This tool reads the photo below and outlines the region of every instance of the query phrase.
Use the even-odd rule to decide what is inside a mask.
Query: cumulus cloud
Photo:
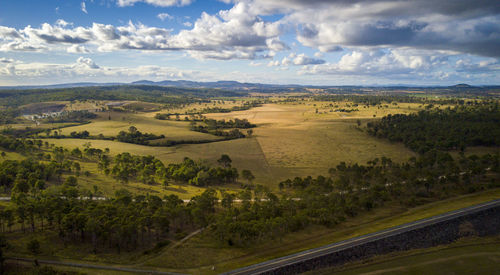
[[[204,12],[197,18],[181,18],[185,29],[177,30],[149,26],[139,23],[116,25],[94,23],[89,26],[76,26],[61,19],[53,24],[44,24],[17,29],[0,25],[0,51],[59,51],[82,55],[92,52],[111,52],[126,50],[156,52],[181,51],[194,58],[223,60],[236,59],[267,59],[272,60],[249,64],[280,68],[264,70],[276,72],[297,66],[302,75],[346,75],[410,77],[449,79],[457,75],[488,75],[493,79],[498,72],[500,53],[500,6],[497,1],[479,0],[475,1],[461,0],[440,1],[430,0],[413,1],[369,0],[289,0],[285,2],[281,0],[222,0],[233,4],[232,8],[211,14]],[[132,6],[140,3],[162,7],[190,5],[195,0],[115,0],[119,7]],[[93,74],[105,74],[109,68],[99,66],[86,59],[82,59],[71,67],[69,71],[81,70]],[[27,68],[26,64],[2,62],[2,71],[17,74]],[[295,53],[304,46],[312,48],[315,56]],[[164,68],[147,67],[148,72],[165,73]],[[172,18],[168,13],[161,13],[156,16],[163,21]],[[67,68],[59,64],[53,68]],[[84,0],[81,7],[86,12]],[[51,66],[45,64],[40,70]]]
[[[152,5],[161,7],[178,6],[186,6],[191,4],[194,0],[117,0],[117,5],[121,7],[132,6],[137,3],[144,3]]]
[[[464,0],[439,1],[429,0],[416,1],[378,0],[288,0],[285,6],[281,0],[237,0],[232,2],[251,2],[256,14],[286,14],[281,23],[296,27],[297,40],[304,45],[325,52],[338,51],[345,47],[384,47],[401,48],[406,47],[435,50],[448,50],[485,56],[500,57],[500,6],[497,1],[487,0],[470,1]]]
[[[76,44],[67,48],[67,52],[70,53],[90,53],[90,52],[85,46],[81,45],[76,45]]]
[[[299,54],[291,53],[291,54],[282,58],[281,62],[277,60],[271,61],[268,64],[269,67],[276,66],[305,65],[307,65],[324,64],[326,61],[322,59],[313,58],[309,57],[304,54]]]
[[[324,64],[326,60],[313,58],[308,57],[304,54],[299,54],[301,55],[297,55],[293,60],[293,64],[296,65],[307,65],[320,64]]]
[[[68,22],[62,19],[58,19],[55,24],[55,25],[63,27],[71,26],[74,24],[69,22]]]
[[[157,16],[160,20],[164,21],[166,19],[172,19],[173,17],[173,16],[167,13],[159,13]]]
[[[495,59],[492,59],[482,60],[478,62],[475,62],[469,58],[464,58],[456,61],[455,66],[457,72],[470,73],[474,73],[495,72],[500,72],[500,64],[499,60]]]
[[[450,64],[449,55],[443,51],[442,53],[426,50],[415,50],[407,49],[403,50],[396,49],[392,50],[369,50],[365,51],[357,50],[344,54],[337,63],[328,63],[303,67],[299,72],[301,74],[340,75],[378,76],[384,78],[417,77],[435,77],[438,75],[442,78],[447,71],[450,70]]]
[[[62,21],[53,25],[45,23],[38,28],[29,26],[18,30],[12,28],[0,26],[0,34],[4,34],[0,40],[0,50],[4,51],[15,50],[39,50],[43,49],[56,50],[63,49],[73,52],[84,48],[78,47],[71,47],[67,49],[67,45],[91,45],[104,52],[119,50],[168,51],[186,51],[193,57],[203,59],[207,58],[224,60],[233,58],[244,59],[266,58],[274,55],[274,53],[288,48],[288,46],[278,38],[282,31],[279,23],[265,22],[257,15],[253,13],[250,6],[245,3],[239,3],[229,10],[224,10],[215,15],[204,13],[196,20],[192,29],[182,30],[177,34],[172,35],[171,30],[131,23],[121,26],[93,23],[91,27],[72,27],[67,23]]]
[[[234,58],[241,58],[252,59],[266,56],[257,54],[269,50],[275,51],[284,49],[288,47],[279,40],[279,36],[282,32],[279,23],[273,23],[265,22],[254,13],[250,6],[246,3],[238,3],[232,9],[220,11],[217,15],[210,15],[204,12],[199,19],[194,23],[194,27],[190,30],[182,30],[176,36],[172,37],[173,44],[188,49],[198,57],[207,58],[225,59]]]
[[[79,57],[76,62],[75,67],[86,67],[92,69],[99,69],[99,67],[93,60],[89,58]]]

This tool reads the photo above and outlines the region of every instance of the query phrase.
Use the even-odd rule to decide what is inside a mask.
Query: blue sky
[[[223,0],[219,1],[179,0],[52,0],[45,1],[2,0],[0,4],[0,85],[50,84],[87,81],[92,82],[127,82],[145,79],[157,81],[184,79],[202,81],[233,80],[249,82],[327,85],[382,85],[386,84],[445,85],[464,83],[479,85],[500,83],[500,6],[497,1],[435,0],[408,1],[326,0]]]

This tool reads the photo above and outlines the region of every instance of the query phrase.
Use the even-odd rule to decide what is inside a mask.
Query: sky
[[[500,85],[500,0],[421,0],[417,1],[399,0],[121,0],[0,0],[0,86],[53,84],[80,82],[118,82],[176,80],[213,81],[226,80],[280,84],[328,85],[452,85],[460,83],[475,85]]]

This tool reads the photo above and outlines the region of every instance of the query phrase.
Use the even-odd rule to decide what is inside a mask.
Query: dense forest
[[[15,123],[16,121],[16,116],[17,118],[20,114],[20,110],[19,110],[16,108],[9,108],[2,110],[0,108],[0,124],[8,124]]]
[[[234,106],[230,108],[214,107],[207,107],[200,110],[195,110],[187,111],[183,114],[179,113],[157,113],[155,116],[156,119],[163,120],[169,120],[175,117],[175,120],[180,120],[180,115],[186,115],[193,116],[192,120],[197,120],[196,117],[197,115],[202,117],[203,120],[202,114],[213,113],[229,113],[235,111],[239,111],[248,110],[252,108],[261,106],[268,101],[254,101],[250,102],[245,102],[239,106]],[[189,120],[189,117],[186,117],[186,120]]]
[[[404,95],[400,94],[386,94],[382,95],[376,94],[371,95],[367,94],[358,95],[356,94],[337,94],[331,95],[325,95],[313,96],[312,98],[317,101],[331,101],[336,102],[347,101],[362,105],[370,106],[374,106],[386,103],[386,104],[394,102],[405,103],[437,104],[465,105],[470,103],[464,99],[441,97],[426,97],[409,94]]]
[[[38,89],[16,90],[0,90],[0,106],[7,106],[14,107],[32,103],[52,101],[101,100],[131,100],[158,103],[175,105],[178,104],[186,104],[201,101],[196,98],[225,97],[237,97],[247,95],[243,93],[210,89],[195,89],[168,87],[140,85],[118,85],[116,86],[88,87],[57,89]]]
[[[416,152],[423,153],[433,149],[448,150],[463,150],[468,146],[500,146],[500,108],[498,103],[486,103],[468,106],[457,106],[453,108],[424,110],[414,114],[403,114],[389,115],[376,122],[371,122],[367,124],[368,133],[374,136],[379,137],[387,138],[391,141],[398,142],[402,142],[408,147]]]

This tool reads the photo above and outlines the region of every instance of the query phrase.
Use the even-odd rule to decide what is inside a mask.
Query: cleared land
[[[387,156],[398,162],[405,161],[415,154],[400,144],[392,144],[384,140],[371,137],[357,127],[357,118],[364,122],[371,118],[368,112],[343,117],[341,113],[332,113],[316,114],[314,103],[304,105],[292,104],[270,104],[244,111],[226,113],[208,114],[207,117],[219,119],[245,118],[258,125],[252,138],[241,139],[203,144],[180,145],[171,147],[152,147],[108,141],[96,140],[90,141],[93,147],[110,149],[112,154],[127,152],[144,155],[152,155],[167,163],[180,161],[185,157],[204,160],[213,163],[222,154],[227,154],[232,158],[234,166],[240,169],[250,169],[256,176],[255,184],[263,184],[275,189],[279,181],[297,176],[326,174],[329,168],[336,166],[340,161],[364,163],[377,157]],[[133,125],[143,132],[163,134],[168,138],[183,140],[210,139],[215,140],[219,138],[212,135],[189,131],[189,122],[179,121],[163,121],[154,119],[154,113],[111,113],[112,120],[108,120],[107,113],[100,113],[101,117],[90,124],[62,129],[63,135],[75,131],[87,130],[93,135],[102,134],[106,136],[116,135],[119,131],[126,130]],[[79,147],[90,140],[67,139],[50,139],[49,142],[70,148]],[[395,108],[384,111],[395,113],[404,110],[406,113],[410,109],[401,107],[401,109]],[[414,104],[410,110],[418,109],[418,105]],[[376,107],[371,107],[375,113]]]
[[[134,126],[140,131],[144,133],[152,133],[158,135],[164,135],[169,140],[219,140],[220,138],[213,135],[196,132],[189,130],[189,123],[181,121],[165,121],[159,120],[139,114],[115,112],[110,113],[104,112],[98,113],[99,118],[94,120],[89,124],[82,125],[73,127],[69,127],[62,129],[61,134],[68,135],[72,132],[88,131],[92,135],[97,135],[102,134],[106,137],[112,137],[117,136],[120,131],[128,131],[130,126]]]

